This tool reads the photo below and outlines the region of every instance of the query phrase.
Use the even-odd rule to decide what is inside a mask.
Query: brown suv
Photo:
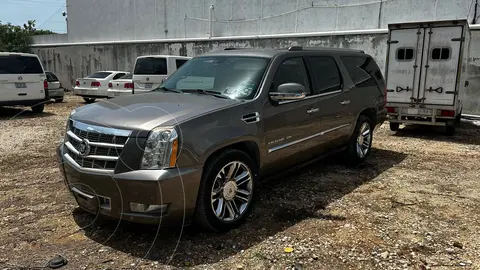
[[[157,224],[188,224],[193,221],[210,230],[225,231],[242,223],[252,208],[253,198],[257,185],[264,177],[320,157],[342,151],[350,164],[357,164],[365,161],[370,152],[374,128],[385,122],[385,84],[382,74],[372,57],[361,51],[345,49],[291,47],[283,50],[227,49],[193,58],[167,79],[161,86],[150,93],[116,98],[78,108],[69,116],[65,141],[58,149],[58,156],[66,184],[82,208],[95,214],[142,223]]]

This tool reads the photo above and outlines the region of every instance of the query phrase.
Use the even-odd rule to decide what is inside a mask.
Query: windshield
[[[221,95],[227,96],[233,99],[252,99],[255,95],[269,62],[269,58],[229,56],[209,56],[194,58],[187,62],[166,80],[161,87],[169,89],[184,90],[203,90],[211,92],[215,92]]]
[[[112,74],[109,72],[97,72],[95,73],[94,73],[86,77],[87,78],[94,78],[103,79],[107,77]]]
[[[16,56],[0,56],[0,74],[44,74],[43,69],[38,59],[38,58],[30,56]]]

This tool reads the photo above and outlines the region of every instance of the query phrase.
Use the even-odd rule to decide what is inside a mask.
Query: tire
[[[55,99],[56,104],[57,103],[59,103],[63,102],[64,98],[62,97],[63,98],[59,98]]]
[[[456,130],[455,124],[449,124],[451,125],[446,125],[445,128],[445,134],[448,136],[453,136],[455,134]]]
[[[373,139],[373,125],[371,119],[363,115],[361,115],[357,121],[354,132],[348,143],[347,148],[345,151],[346,164],[354,166],[364,163],[368,157],[371,151],[371,147]],[[363,151],[357,150],[357,142],[362,131],[364,134],[367,129],[370,132],[361,138],[365,142],[365,138],[368,142],[368,146],[359,141],[359,143],[365,147]]]
[[[393,131],[398,131],[399,129],[400,123],[391,123],[390,121],[389,126],[390,124],[390,130]]]
[[[456,116],[455,120],[455,124],[458,125],[462,124],[461,123],[462,111],[460,111],[460,113]]]
[[[242,151],[234,149],[228,149],[212,157],[209,162],[205,165],[199,189],[195,214],[195,220],[197,224],[207,230],[215,232],[226,232],[237,227],[242,224],[249,215],[254,203],[254,189],[258,172],[257,166],[250,156]],[[229,174],[230,168],[234,166],[238,169],[236,175],[247,174],[235,181],[226,181],[222,178]],[[236,189],[242,190],[250,193],[247,197],[242,193],[237,193]],[[232,217],[230,209],[237,214],[232,220],[227,219]],[[243,197],[245,200],[240,200],[237,195]],[[219,211],[218,217],[214,209]],[[212,202],[213,197],[217,199]]]
[[[95,102],[95,98],[83,98],[84,100],[87,104],[91,104],[91,103]]]
[[[44,110],[45,106],[44,104],[41,104],[33,106],[31,108],[34,113],[42,113]]]

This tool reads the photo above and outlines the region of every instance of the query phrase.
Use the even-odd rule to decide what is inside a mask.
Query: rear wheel
[[[215,156],[206,164],[200,185],[195,214],[196,221],[199,225],[208,230],[218,232],[225,232],[242,224],[248,216],[251,210],[253,204],[253,200],[255,179],[258,174],[257,167],[250,156],[242,151],[234,149],[228,149]]]
[[[94,102],[95,100],[95,98],[83,98],[86,103],[89,104]]]
[[[361,115],[358,120],[356,125],[355,130],[349,142],[345,153],[348,165],[357,165],[362,163],[366,160],[369,155],[371,150],[371,146],[373,138],[373,126],[371,121],[367,116]]]
[[[41,104],[33,106],[31,108],[34,113],[42,113],[44,110],[45,106],[44,104]]]
[[[394,123],[390,122],[389,124],[390,126],[390,130],[393,131],[398,131],[399,129],[400,123]]]

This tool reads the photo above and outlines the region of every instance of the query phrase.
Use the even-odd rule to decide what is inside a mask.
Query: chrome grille
[[[103,172],[113,172],[124,147],[131,133],[131,131],[91,125],[69,119],[65,144],[67,159],[79,167],[87,170]]]

